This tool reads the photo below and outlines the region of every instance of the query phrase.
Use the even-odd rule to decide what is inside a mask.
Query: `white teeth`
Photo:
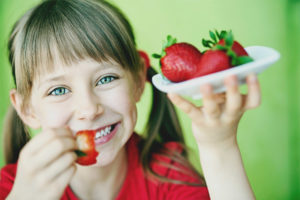
[[[105,127],[107,128],[103,129],[102,130],[97,132],[95,136],[95,139],[97,139],[104,136],[108,135],[111,131],[112,126],[108,126],[110,127]]]
[[[105,131],[103,130],[101,130],[101,135],[102,137],[105,133]]]
[[[101,133],[99,132],[97,132],[95,136],[95,138],[97,138],[101,137]]]

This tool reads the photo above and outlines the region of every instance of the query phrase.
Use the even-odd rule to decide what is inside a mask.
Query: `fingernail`
[[[237,84],[237,77],[235,76],[231,76],[226,79],[226,84],[227,82],[228,86],[236,86]]]
[[[167,96],[172,99],[174,96],[174,94],[172,93],[167,93]]]
[[[204,95],[209,94],[211,89],[209,85],[203,85],[202,87],[201,85],[200,92]]]
[[[258,80],[257,79],[256,75],[252,74],[249,76],[249,82],[254,83]]]

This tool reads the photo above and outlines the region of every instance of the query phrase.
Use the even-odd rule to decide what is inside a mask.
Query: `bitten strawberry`
[[[176,39],[175,39],[168,35],[167,39],[167,43],[164,45],[163,50],[161,55],[153,54],[153,57],[160,59],[161,70],[164,76],[169,80],[173,82],[178,82],[190,79],[197,71],[197,65],[200,61],[202,55],[200,51],[196,48],[190,44],[186,43],[176,43]]]
[[[79,150],[78,152],[77,150],[78,158],[76,162],[81,165],[88,165],[95,164],[97,160],[96,159],[99,153],[95,150],[95,143],[94,143],[96,131],[81,131],[76,134],[76,140]]]

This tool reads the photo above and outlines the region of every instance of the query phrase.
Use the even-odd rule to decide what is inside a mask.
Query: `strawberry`
[[[161,71],[165,77],[169,80],[173,82],[178,82],[186,80],[191,78],[197,71],[197,65],[200,60],[202,55],[200,51],[192,45],[187,43],[176,43],[176,39],[175,39],[168,35],[167,39],[167,43],[164,45],[163,50],[161,55],[153,54],[153,57],[160,59]]]
[[[76,141],[79,149],[80,150],[75,152],[78,154],[78,158],[76,162],[81,165],[88,165],[95,164],[97,160],[96,159],[99,153],[95,150],[95,145],[94,140],[96,132],[94,131],[90,131],[84,130],[86,131],[79,131],[76,135]]]
[[[236,53],[237,56],[248,56],[248,54],[244,48],[239,42],[235,41],[234,41],[232,46],[232,50]],[[223,46],[225,46],[225,41],[226,40],[222,39],[217,43]]]
[[[232,67],[230,63],[230,59],[227,55],[226,52],[219,50],[209,50],[205,52],[201,59],[201,60],[198,65],[198,71],[194,76],[194,77],[198,77],[213,73],[228,69],[231,67]]]
[[[253,61],[253,59],[252,58],[248,56],[248,54],[242,45],[238,42],[234,40],[233,35],[231,31],[228,32],[223,30],[219,33],[217,30],[214,34],[212,31],[209,32],[210,36],[213,41],[203,39],[202,41],[203,45],[204,46],[212,49],[225,51],[230,58],[231,62],[231,65],[234,66],[240,65]]]
[[[221,31],[221,33],[217,32],[214,33],[210,30],[210,36],[213,41],[203,39],[202,42],[204,46],[210,49],[202,53],[196,48],[190,44],[186,43],[176,43],[176,39],[174,39],[170,36],[167,37],[167,42],[164,46],[161,55],[153,54],[153,57],[160,59],[161,72],[167,79],[173,82],[178,82],[206,75],[228,69],[234,66],[241,65],[254,60],[250,57],[249,57],[242,45],[233,39],[232,32]]]

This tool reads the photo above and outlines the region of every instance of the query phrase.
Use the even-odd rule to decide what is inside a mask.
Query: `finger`
[[[47,144],[44,147],[39,153],[34,156],[34,159],[31,161],[35,164],[36,168],[43,168],[48,165],[55,160],[61,155],[66,152],[71,151],[71,152],[76,150],[77,149],[77,145],[75,139],[68,136],[59,136],[52,140]]]
[[[201,86],[200,90],[203,97],[203,108],[202,108],[205,113],[206,117],[209,119],[213,119],[213,120],[219,117],[221,113],[221,111],[219,105],[219,100],[221,100],[217,97],[221,95],[216,95],[213,93],[213,89],[211,85],[204,85],[202,86]]]
[[[171,101],[174,104],[191,118],[191,120],[196,121],[201,121],[202,117],[202,113],[195,105],[176,94],[170,93],[168,93],[168,97]]]
[[[231,118],[236,116],[239,112],[240,113],[242,105],[242,96],[239,90],[237,77],[235,76],[230,76],[225,79],[225,85],[227,89],[226,96],[226,103],[224,115]]]
[[[23,153],[29,155],[33,155],[39,152],[40,150],[41,149],[52,140],[57,137],[57,135],[65,136],[69,136],[72,137],[72,132],[67,128],[58,128],[56,129],[46,129],[44,130],[40,133],[30,140],[30,142],[26,144],[25,148],[23,149]]]
[[[77,160],[77,155],[73,152],[67,152],[63,154],[43,170],[43,172],[41,173],[45,174],[46,177],[45,178],[49,183],[54,181],[59,175],[72,165],[75,164],[76,158]]]
[[[220,104],[224,104],[226,100],[226,94],[224,93],[217,93],[219,94],[215,94],[215,99],[216,103],[220,105]]]
[[[20,153],[20,158],[25,157],[28,159],[34,155],[36,153],[40,151],[40,149],[48,143],[54,138],[57,136],[53,133],[46,133],[48,134],[41,132],[43,133],[40,133],[35,136],[26,144]]]
[[[252,109],[260,105],[261,101],[261,95],[260,86],[257,78],[255,74],[252,74],[248,76],[246,80],[247,81],[248,89],[248,93],[246,97],[244,108],[245,110]]]
[[[63,188],[67,188],[66,187],[70,182],[76,171],[76,167],[73,163],[73,165],[71,165],[59,174],[53,181],[50,187],[54,188],[54,191],[59,191],[64,192],[60,190]]]

